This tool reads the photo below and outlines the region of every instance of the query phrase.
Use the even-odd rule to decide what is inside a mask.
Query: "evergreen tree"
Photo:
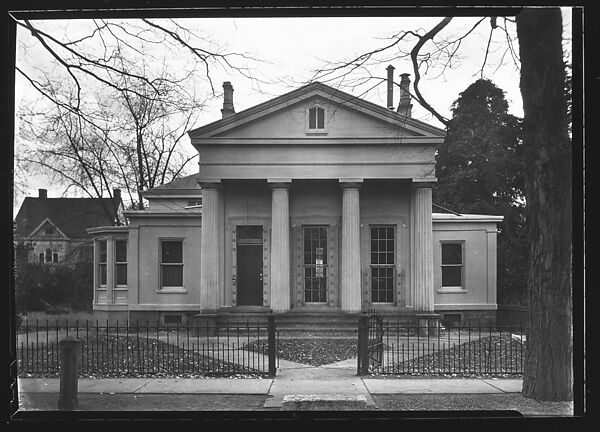
[[[452,105],[452,118],[449,122],[445,142],[436,153],[436,173],[438,181],[434,189],[434,203],[461,213],[504,215],[504,221],[499,225],[498,248],[498,302],[502,304],[524,304],[526,297],[527,253],[528,237],[525,216],[523,149],[521,137],[521,120],[508,113],[508,104],[503,91],[487,79],[479,79],[467,88]]]

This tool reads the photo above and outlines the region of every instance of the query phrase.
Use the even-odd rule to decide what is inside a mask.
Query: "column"
[[[342,204],[342,229],[341,270],[341,305],[342,311],[349,312],[360,312],[361,308],[361,273],[360,250],[360,224],[359,193],[360,183],[355,181],[351,182],[345,182],[339,181],[343,191]]]
[[[434,312],[433,265],[432,207],[432,191],[430,182],[422,184],[413,184],[411,192],[410,234],[411,240],[411,252],[410,256],[411,268],[412,302],[415,312]]]
[[[213,312],[217,310],[219,306],[219,248],[218,235],[219,231],[218,216],[218,211],[219,193],[218,184],[212,183],[201,183],[202,195],[202,223],[201,228],[200,289],[200,307],[202,312]]]
[[[272,191],[271,244],[271,261],[270,265],[271,275],[270,281],[271,285],[271,307],[274,312],[284,312],[290,310],[290,234],[289,211],[289,190],[291,183],[276,182],[271,184]]]

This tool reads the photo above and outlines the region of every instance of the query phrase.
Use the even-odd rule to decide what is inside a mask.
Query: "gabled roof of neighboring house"
[[[365,114],[396,126],[401,126],[414,132],[418,135],[422,134],[433,137],[445,137],[445,131],[421,121],[404,115],[319,82],[314,82],[297,89],[224,118],[189,131],[188,134],[192,140],[215,136],[246,123],[254,121],[263,116],[271,115],[275,112],[289,107],[297,103],[315,96],[320,96],[339,104],[344,105]]]
[[[172,197],[178,195],[183,195],[187,197],[201,197],[201,190],[197,182],[200,174],[196,173],[191,175],[181,178],[145,191],[141,194],[146,198],[166,196]]]
[[[60,231],[59,236],[64,238],[61,234],[71,239],[89,238],[86,228],[104,225],[112,225],[116,217],[112,198],[61,198],[25,197],[15,219],[15,238],[32,236],[44,225],[48,223]],[[121,199],[117,198],[117,209],[121,204]],[[108,215],[104,208],[108,209]]]

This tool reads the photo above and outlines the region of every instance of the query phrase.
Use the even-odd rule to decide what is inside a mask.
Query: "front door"
[[[327,257],[328,253],[327,240],[327,228],[322,226],[303,226],[304,242],[304,303],[327,303],[327,275],[328,268]]]
[[[237,305],[244,306],[263,306],[263,263],[262,226],[238,226],[236,236],[237,248],[237,254],[236,258],[237,264]]]

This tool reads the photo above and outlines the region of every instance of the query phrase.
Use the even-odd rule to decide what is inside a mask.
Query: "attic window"
[[[306,133],[326,133],[326,110],[324,106],[315,105],[307,108],[307,126]]]

